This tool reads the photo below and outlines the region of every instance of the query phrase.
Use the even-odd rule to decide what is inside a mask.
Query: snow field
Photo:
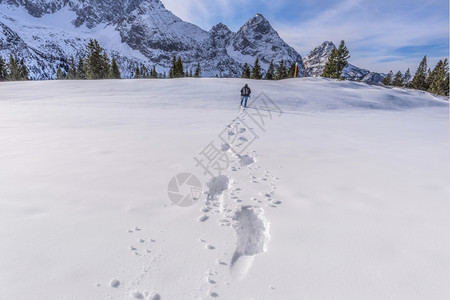
[[[401,89],[390,89],[358,83],[309,78],[276,82],[266,82],[235,79],[10,82],[0,84],[0,269],[0,299],[23,299],[24,292],[31,299],[348,299],[376,298],[389,299],[444,299],[450,291],[447,284],[450,270],[448,228],[449,168],[448,102],[425,93]],[[193,206],[183,209],[172,205],[167,194],[168,181],[180,172],[190,172],[201,177],[206,195]],[[267,121],[264,131],[252,122],[256,109],[239,110],[239,91],[244,83],[250,83],[253,99],[262,91],[283,110],[283,114]],[[193,159],[212,141],[233,160],[216,180],[204,175]],[[220,144],[218,137],[222,132],[231,139],[228,144]],[[237,155],[252,139],[252,130],[260,136],[246,149]]]

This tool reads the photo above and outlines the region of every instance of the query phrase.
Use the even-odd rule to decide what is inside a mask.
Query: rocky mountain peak
[[[259,14],[256,15],[256,16],[250,19],[242,26],[238,32],[249,33],[253,33],[263,35],[276,33],[269,22],[263,15]]]
[[[247,21],[239,30],[233,39],[232,45],[234,52],[240,52],[241,62],[254,63],[251,61],[258,57],[264,68],[268,66],[273,59],[275,64],[279,63],[282,59],[288,64],[295,62],[299,62],[301,66],[301,73],[303,69],[302,59],[299,53],[282,40],[278,33],[273,28],[267,19],[262,14],[258,14]]]
[[[232,31],[224,24],[220,22],[211,28],[210,33],[220,33],[218,32],[225,33],[232,33]]]

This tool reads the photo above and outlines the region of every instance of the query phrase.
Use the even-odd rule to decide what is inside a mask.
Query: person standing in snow
[[[242,106],[244,99],[245,101],[244,107],[248,106],[247,105],[248,98],[249,98],[251,93],[251,89],[248,86],[248,84],[244,84],[246,85],[241,89],[241,101],[240,105]]]

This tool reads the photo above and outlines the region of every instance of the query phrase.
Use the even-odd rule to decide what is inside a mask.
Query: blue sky
[[[339,45],[340,40],[345,40],[351,54],[350,63],[376,72],[405,71],[408,67],[414,73],[423,56],[427,55],[429,67],[434,67],[437,61],[449,56],[449,0],[371,0],[347,0],[337,1],[323,0],[319,1],[311,0],[206,0],[162,0],[166,7],[178,16],[207,30],[219,22],[226,24],[231,30],[236,31],[250,18],[259,13],[263,14],[286,42],[304,56],[324,41],[329,40]]]

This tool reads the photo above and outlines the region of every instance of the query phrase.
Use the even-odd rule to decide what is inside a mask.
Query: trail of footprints
[[[113,289],[124,289],[129,299],[160,300],[161,300],[160,294],[155,291],[141,290],[138,289],[142,282],[147,280],[156,263],[160,263],[162,258],[162,254],[157,246],[157,240],[153,238],[144,238],[145,235],[142,229],[138,227],[134,227],[127,230],[128,233],[135,238],[134,242],[130,244],[127,248],[131,255],[143,260],[142,266],[139,273],[133,278],[125,280],[114,278],[110,280],[109,287]],[[111,294],[107,294],[107,298],[112,299]],[[97,286],[101,286],[101,284],[97,284]]]
[[[199,242],[204,246],[205,251],[216,251],[221,256],[215,259],[214,264],[205,271],[200,289],[203,297],[214,299],[221,297],[216,290],[219,287],[219,272],[227,271],[230,279],[220,283],[226,286],[230,286],[233,280],[241,280],[245,278],[252,265],[255,255],[261,254],[265,252],[270,239],[269,232],[269,223],[264,216],[264,208],[276,208],[281,204],[276,195],[278,177],[274,176],[270,171],[261,167],[257,163],[260,156],[256,151],[251,151],[247,154],[241,155],[234,153],[232,149],[237,149],[250,139],[246,128],[242,127],[237,129],[227,125],[230,136],[236,135],[234,144],[223,144],[221,149],[228,152],[229,157],[233,157],[231,166],[219,176],[212,179],[207,185],[209,189],[205,203],[200,209],[201,215],[197,218],[198,222],[208,223],[213,222],[218,226],[233,228],[236,239],[235,248],[233,255],[221,251],[214,245],[205,240],[200,238]],[[160,247],[152,247],[157,241],[152,238],[145,238],[139,226],[127,230],[129,234],[136,235],[136,241],[127,247],[131,254],[147,261],[134,279],[124,282],[117,278],[112,278],[108,286],[113,289],[125,288],[130,299],[137,299],[160,300],[161,296],[156,291],[138,290],[139,285],[149,274],[154,263],[161,263],[163,253],[153,253]],[[241,111],[240,118],[245,121],[246,113]],[[149,266],[148,258],[152,259]],[[233,125],[240,126],[239,122]],[[270,285],[271,290],[276,289]],[[108,294],[109,299],[113,297]]]
[[[269,232],[269,223],[264,216],[264,207],[275,208],[282,204],[277,198],[277,182],[279,178],[275,176],[268,170],[258,166],[257,162],[260,156],[256,151],[251,151],[243,156],[232,151],[242,146],[250,138],[245,127],[237,129],[228,124],[229,135],[233,136],[235,143],[222,145],[222,151],[227,151],[233,162],[228,170],[221,175],[210,180],[207,185],[209,189],[207,199],[204,206],[200,210],[202,214],[198,217],[198,222],[207,222],[214,221],[220,226],[233,228],[236,236],[236,248],[231,256],[226,253],[222,253],[222,257],[215,260],[218,266],[225,267],[229,273],[231,280],[241,280],[245,278],[252,265],[255,256],[265,252],[270,239]],[[206,290],[206,297],[211,298],[219,297],[218,293],[213,290],[218,287],[217,278],[219,269],[213,267],[205,271],[205,285],[201,290]],[[200,242],[204,243],[207,250],[219,250],[213,245],[208,244],[205,240],[200,239]],[[240,112],[240,119],[245,120],[246,112]],[[225,285],[230,285],[230,282],[224,282]],[[240,126],[239,122],[233,124]]]

